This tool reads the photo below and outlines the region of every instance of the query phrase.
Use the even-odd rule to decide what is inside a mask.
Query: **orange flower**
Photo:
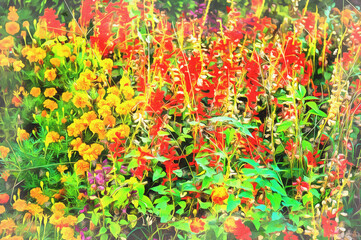
[[[43,104],[45,108],[47,108],[51,110],[52,111],[58,108],[58,104],[54,101],[49,99],[46,99]]]
[[[98,134],[99,139],[104,139],[105,137],[105,126],[103,121],[99,119],[95,119],[97,120],[93,120],[90,124],[89,128],[95,135],[95,133]]]
[[[80,200],[87,197],[86,196],[84,193],[83,193],[79,193],[78,198]]]
[[[49,201],[49,197],[45,195],[41,195],[36,198],[37,202],[37,204],[42,205],[45,203]]]
[[[40,95],[41,91],[41,89],[37,87],[33,87],[30,92],[30,94],[34,97],[38,97]]]
[[[90,67],[91,65],[91,61],[87,60],[86,61],[85,59],[84,64],[86,67]]]
[[[62,99],[64,102],[68,102],[72,97],[74,95],[70,92],[64,92],[62,95]]]
[[[86,171],[88,171],[90,167],[90,166],[89,162],[87,162],[83,160],[79,160],[75,165],[76,173],[77,175],[81,175],[84,176]]]
[[[13,104],[17,107],[19,107],[22,103],[22,98],[19,96],[14,96],[12,100],[12,104]]]
[[[0,195],[0,204],[6,204],[9,200],[9,195],[5,193],[1,194]]]
[[[196,218],[191,221],[190,226],[191,231],[195,233],[200,233],[198,232],[204,231],[204,227],[205,223],[204,221],[198,218]]]
[[[89,79],[84,76],[80,76],[78,80],[74,83],[74,86],[76,90],[84,90],[86,91],[90,89],[91,85],[91,83]]]
[[[222,187],[214,188],[211,194],[211,197],[212,201],[216,204],[223,204],[224,200],[228,199],[228,193],[226,188]]]
[[[62,238],[66,240],[74,239],[74,229],[70,227],[63,227],[61,230]]]
[[[13,47],[14,45],[14,38],[12,36],[8,36],[6,37],[1,40],[0,41],[0,50],[6,50]]]
[[[30,190],[30,195],[32,198],[36,198],[40,196],[41,194],[42,196],[42,191],[40,187],[36,187],[38,188],[32,188],[34,189]]]
[[[61,63],[60,61],[61,60],[57,58],[54,58],[50,59],[50,62],[53,66],[58,67],[59,67]]]
[[[18,129],[18,135],[17,140],[19,141],[23,141],[29,139],[30,136],[28,132],[25,131],[27,130],[22,129]]]
[[[49,80],[47,81],[51,81],[55,80],[57,75],[56,74],[56,69],[52,68],[53,69],[49,69],[45,71],[44,75],[45,79]]]
[[[0,205],[0,214],[3,214],[5,211],[5,207],[2,205]]]
[[[58,53],[57,51],[58,56],[63,57],[70,57],[71,53],[71,51],[69,47],[65,45],[60,45],[58,48]]]
[[[224,229],[226,232],[233,233],[237,228],[236,222],[234,218],[232,217],[228,217],[230,218],[227,218],[224,224]]]
[[[87,106],[88,105],[90,105],[89,100],[88,94],[84,93],[77,92],[75,96],[72,101],[73,101],[73,104],[78,108],[83,108]]]
[[[70,61],[73,62],[76,60],[76,56],[72,55],[70,58]]]
[[[72,148],[76,151],[78,151],[79,146],[83,143],[81,139],[82,138],[77,138],[73,140],[72,140],[70,144],[70,145],[74,147]]]
[[[29,28],[29,22],[28,21],[24,21],[23,24],[24,29],[25,28]]]
[[[11,21],[17,21],[19,17],[17,13],[16,14],[17,9],[13,6],[9,7],[8,19]]]
[[[95,112],[93,111],[89,111],[91,112],[84,113],[81,117],[80,119],[83,121],[84,126],[89,126],[92,121],[97,119],[97,116]]]
[[[63,173],[66,169],[67,171],[68,167],[64,165],[59,165],[57,168],[57,170],[61,173]]]
[[[46,137],[45,144],[47,146],[51,143],[58,142],[60,137],[59,133],[58,133],[54,131],[50,131],[47,135]]]
[[[13,219],[7,218],[9,219],[3,220],[1,221],[0,226],[0,230],[1,228],[3,232],[5,229],[6,235],[10,235],[15,231],[16,227],[16,225]]]
[[[41,114],[42,117],[46,117],[47,115],[47,111],[45,110],[43,110]]]
[[[17,199],[17,201],[16,199],[13,205],[13,209],[18,210],[16,211],[21,211],[21,212],[27,209],[27,205],[26,201],[21,199]]]
[[[106,134],[108,141],[114,142],[114,139],[118,139],[118,137],[119,135],[121,139],[129,136],[130,132],[130,127],[127,125],[119,125],[119,126],[113,129],[109,130],[107,134]],[[118,134],[118,136],[116,135]]]
[[[51,97],[55,96],[55,95],[57,92],[58,91],[54,88],[47,88],[44,92],[44,96],[47,97]]]
[[[0,146],[0,157],[2,158],[6,158],[8,154],[10,151],[10,149],[4,146]]]
[[[25,66],[22,61],[18,60],[20,61],[15,61],[13,64],[14,71],[18,72]]]
[[[34,216],[39,215],[43,213],[43,210],[39,205],[30,203],[29,205],[28,203],[27,210]]]
[[[13,22],[7,22],[5,25],[6,32],[11,35],[13,35],[19,32],[20,30],[20,26],[17,22],[11,21]]]
[[[107,58],[101,61],[103,62],[101,64],[104,70],[109,73],[111,72],[113,67],[113,63],[112,59]]]
[[[1,179],[2,177],[6,183],[8,179],[10,175],[10,174],[8,170],[4,171],[5,172],[1,175]]]

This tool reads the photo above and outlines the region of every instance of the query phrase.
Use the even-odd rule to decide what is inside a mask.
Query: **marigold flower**
[[[111,72],[113,67],[113,63],[112,59],[108,58],[105,59],[101,61],[103,62],[101,64],[104,70],[109,73]]]
[[[13,64],[14,71],[18,72],[22,70],[21,69],[25,67],[25,66],[22,61],[18,60],[19,61],[15,61]]]
[[[7,156],[10,151],[10,149],[4,146],[0,146],[0,158],[4,158],[3,159],[7,157]]]
[[[10,234],[14,233],[15,229],[16,229],[16,225],[13,219],[7,218],[9,219],[3,220],[2,220],[0,224],[0,228],[1,230],[6,232],[6,235],[12,235]]]
[[[89,128],[95,135],[95,133],[98,134],[99,139],[104,139],[105,137],[105,126],[103,121],[99,119],[95,119],[97,120],[93,120],[90,124]]]
[[[25,131],[27,130],[22,129],[18,129],[18,134],[17,141],[23,141],[29,139],[30,136],[28,132]]]
[[[90,166],[89,162],[87,162],[83,160],[79,160],[75,165],[76,173],[78,175],[82,175],[83,177],[88,170],[89,170]]]
[[[50,63],[55,67],[59,67],[61,63],[60,59],[56,58],[52,58],[51,60],[50,58]]]
[[[62,95],[62,99],[64,102],[68,102],[73,96],[74,95],[70,92],[64,92]]]
[[[232,217],[228,217],[230,218],[227,218],[224,224],[224,229],[226,232],[233,233],[237,228],[236,222],[234,218]]]
[[[14,209],[21,212],[25,210],[26,210],[28,205],[26,201],[21,199],[17,199],[17,201],[16,199],[13,205],[13,209]]]
[[[54,101],[49,99],[46,99],[43,103],[44,107],[47,108],[51,111],[52,111],[58,108],[58,104]]]
[[[25,28],[29,28],[30,25],[28,21],[24,21],[23,24],[24,29]]]
[[[67,131],[69,136],[77,137],[86,129],[86,125],[79,119],[74,119],[74,122],[67,127]]]
[[[85,107],[90,105],[89,98],[87,94],[85,93],[83,93],[77,92],[72,101],[75,106],[75,107],[80,108],[85,108]]]
[[[58,142],[60,137],[59,133],[58,133],[54,131],[50,131],[47,135],[46,137],[45,144],[47,146],[51,143]]]
[[[226,188],[222,187],[218,187],[214,189],[213,190],[211,194],[211,198],[214,203],[220,205],[224,203],[224,200],[228,199],[228,193]]]
[[[11,21],[17,21],[19,17],[17,13],[16,14],[17,9],[13,6],[9,7],[8,19]]]
[[[134,89],[130,86],[125,86],[122,90],[122,92],[126,100],[128,100],[132,99],[135,93],[134,94]]]
[[[1,176],[1,178],[3,178],[6,183],[8,180],[8,176],[9,178],[10,174],[8,170],[7,170],[3,172]]]
[[[104,120],[103,121],[105,126],[110,127],[114,127],[116,122],[116,120],[114,116],[109,115],[109,116],[104,117]]]
[[[13,47],[14,45],[14,38],[12,36],[8,36],[0,40],[0,50],[6,50]]]
[[[6,211],[4,206],[2,205],[0,205],[0,214],[2,214]]]
[[[38,87],[34,87],[30,90],[30,94],[34,97],[38,97],[40,95],[41,91],[42,90]]]
[[[30,190],[30,195],[32,198],[36,198],[40,196],[41,194],[42,196],[42,191],[40,187],[35,187],[37,188],[32,188],[34,189]]]
[[[109,130],[106,136],[107,136],[108,141],[114,142],[116,140],[113,140],[119,138],[117,137],[124,138],[125,138],[129,136],[130,132],[130,127],[127,125],[119,125],[119,126],[113,129]]]
[[[200,233],[198,232],[204,231],[204,227],[205,223],[204,221],[198,218],[196,218],[191,221],[190,226],[191,231],[195,233]]]
[[[46,117],[47,115],[47,111],[45,110],[43,110],[41,114],[42,117]]]
[[[70,55],[70,61],[73,62],[76,60],[76,56],[72,55],[71,57]]]
[[[19,107],[22,103],[22,98],[19,96],[14,96],[12,100],[12,104],[13,104],[17,107]]]
[[[28,203],[27,210],[34,216],[41,215],[43,212],[43,210],[39,205],[30,203],[29,205]]]
[[[56,79],[57,75],[56,74],[56,69],[52,68],[51,69],[47,69],[44,74],[45,79],[49,80],[47,81],[52,81]]]
[[[90,89],[91,87],[91,83],[89,79],[84,76],[80,76],[78,80],[74,83],[75,90],[84,90],[86,91]]]
[[[67,171],[68,167],[64,165],[59,165],[57,168],[57,170],[61,173],[63,173],[66,169]]]
[[[55,96],[55,95],[57,92],[58,91],[54,88],[47,88],[44,92],[44,96],[47,97],[51,97]]]
[[[0,195],[0,204],[6,204],[9,200],[9,195],[5,193],[1,194]]]
[[[65,210],[66,208],[66,207],[63,203],[59,202],[57,203],[55,203],[52,207],[51,209],[54,214],[54,212],[58,212],[64,214],[65,214],[64,208]]]
[[[57,47],[57,52],[58,56],[63,57],[70,57],[71,53],[71,49],[67,46],[65,45],[61,45]]]
[[[61,230],[62,238],[66,240],[70,240],[74,239],[74,229],[70,227],[63,227]]]
[[[36,198],[37,202],[37,204],[42,205],[45,203],[49,201],[49,197],[45,195],[41,195]]]
[[[12,22],[7,22],[5,25],[6,32],[11,35],[13,35],[19,32],[20,30],[20,26],[17,22],[11,21]]]

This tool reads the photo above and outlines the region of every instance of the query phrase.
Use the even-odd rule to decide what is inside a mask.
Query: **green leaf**
[[[273,210],[277,211],[280,207],[280,206],[282,199],[281,195],[277,193],[272,193],[274,194],[267,194],[267,197],[270,201],[272,205],[273,209]]]
[[[240,199],[236,199],[236,198],[233,194],[229,196],[227,206],[227,212],[231,212],[232,211],[241,203]]]
[[[114,201],[114,199],[108,196],[104,196],[101,200],[102,204],[102,207],[105,208]]]
[[[271,189],[276,192],[282,195],[283,196],[287,196],[287,194],[283,187],[275,180],[274,179],[270,181],[271,183]]]
[[[307,105],[314,111],[310,111],[310,113],[315,113],[313,114],[317,115],[324,117],[327,117],[327,114],[326,114],[318,108],[317,104],[314,102],[307,102],[306,105]]]
[[[77,223],[78,223],[82,222],[85,218],[85,216],[82,212],[78,217]]]
[[[121,232],[121,228],[119,224],[115,222],[111,222],[109,226],[110,231],[115,238],[118,238],[119,233]]]
[[[127,215],[127,219],[128,219],[130,225],[129,226],[131,229],[135,227],[137,223],[137,216],[133,215]]]
[[[305,150],[312,151],[313,149],[312,144],[309,142],[305,140],[302,140],[302,149]]]
[[[293,124],[293,122],[291,121],[283,121],[277,128],[276,132],[279,133],[277,132],[281,132],[285,131],[290,128]]]
[[[97,235],[102,235],[106,233],[107,231],[108,230],[104,227],[103,227],[99,230],[99,234]]]
[[[212,203],[210,202],[203,202],[199,199],[198,198],[199,205],[200,203],[200,208],[205,209],[207,209],[211,207],[212,205]]]
[[[157,166],[154,171],[153,176],[153,182],[157,180],[166,176],[166,174],[161,167]]]

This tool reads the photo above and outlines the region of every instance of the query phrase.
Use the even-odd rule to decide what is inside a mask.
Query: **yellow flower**
[[[10,149],[4,146],[0,146],[0,158],[4,158],[3,159],[7,157],[7,156],[10,151]]]
[[[58,104],[54,101],[49,99],[46,99],[43,103],[44,107],[50,109],[52,111],[58,108]]]
[[[1,221],[0,225],[0,229],[2,230],[1,232],[5,231],[6,235],[12,235],[10,234],[14,233],[15,229],[16,229],[16,225],[13,219],[7,218],[9,219],[3,220]]]
[[[5,25],[6,32],[11,35],[13,35],[19,32],[20,30],[20,26],[17,22],[11,21],[12,22],[7,22]]]
[[[49,80],[47,81],[52,81],[56,79],[57,75],[56,74],[56,69],[52,68],[47,70],[46,70],[44,74],[45,79]]]
[[[65,240],[73,240],[74,238],[74,229],[70,227],[63,227],[61,230],[62,238]]]
[[[88,161],[92,161],[96,160],[104,149],[104,148],[102,145],[95,143],[90,146],[84,143],[79,146],[79,153],[83,158],[83,159]]]
[[[30,203],[29,205],[28,203],[27,210],[34,216],[41,215],[43,212],[43,210],[39,205]]]
[[[84,125],[87,126],[89,126],[92,121],[97,119],[97,116],[95,112],[93,111],[89,111],[91,112],[84,113],[81,117],[80,119],[82,120]]]
[[[15,200],[15,201],[13,205],[13,209],[18,210],[16,211],[21,211],[21,212],[27,209],[28,204],[27,204],[25,200],[19,199]]]
[[[63,173],[66,169],[67,171],[68,167],[64,165],[59,165],[57,168],[57,170],[61,173]]]
[[[64,92],[62,95],[62,99],[64,102],[68,102],[73,96],[74,95],[70,92]]]
[[[6,37],[0,40],[0,50],[6,50],[13,47],[14,45],[14,38],[11,36],[7,36],[9,37]]]
[[[17,21],[19,17],[17,13],[16,14],[17,9],[13,6],[9,7],[8,19],[11,21]]]
[[[38,188],[32,188],[34,189],[30,190],[30,195],[32,198],[36,198],[40,196],[41,194],[42,196],[42,191],[40,187],[36,187]]]
[[[38,97],[40,95],[41,91],[41,89],[37,87],[33,87],[30,92],[30,94],[34,97]]]
[[[76,173],[77,175],[81,175],[84,176],[85,174],[85,172],[89,170],[90,166],[89,162],[87,162],[83,160],[79,160],[75,165]]]
[[[76,152],[77,151],[78,151],[79,146],[83,143],[81,138],[77,138],[73,140],[70,142],[70,144]]]
[[[211,194],[211,198],[214,203],[220,205],[224,203],[224,200],[228,199],[228,193],[226,188],[222,187],[214,188]]]
[[[113,94],[109,94],[106,98],[107,105],[111,107],[117,106],[120,104],[120,100],[121,101],[119,97]]]
[[[0,205],[0,214],[2,214],[6,211],[4,206],[2,205]]]
[[[71,51],[69,47],[65,45],[61,45],[57,47],[58,52],[57,50],[57,52],[58,56],[63,57],[70,57],[71,53]]]
[[[64,208],[65,210],[66,208],[66,207],[63,203],[59,202],[57,203],[55,203],[52,207],[51,209],[53,213],[58,212],[64,214],[65,214]]]
[[[0,54],[0,66],[9,66],[10,63],[8,57],[7,58],[4,54]]]
[[[108,133],[106,134],[108,141],[114,142],[114,137],[115,139],[119,138],[117,136],[117,133],[119,137],[122,138],[128,137],[130,133],[130,127],[127,125],[121,125],[117,127],[108,131]]]
[[[90,89],[91,87],[91,83],[89,79],[84,76],[80,76],[78,80],[74,83],[75,90],[84,90],[86,91]]]
[[[83,120],[78,119],[74,119],[74,122],[68,126],[67,131],[69,136],[72,136],[77,137],[85,130],[87,126],[81,121]]]
[[[46,137],[45,144],[47,147],[50,143],[57,142],[58,142],[60,137],[59,133],[58,133],[54,131],[50,131],[47,135]]]
[[[22,129],[18,129],[18,134],[17,141],[23,141],[29,139],[30,136],[28,132],[25,131],[27,130]]]
[[[13,64],[14,71],[18,72],[25,66],[22,61],[18,60],[19,61],[15,61]]]
[[[52,58],[51,60],[50,58],[50,63],[55,67],[59,67],[61,63],[60,60],[61,59],[56,58]]]
[[[47,97],[51,97],[55,96],[55,95],[57,92],[58,91],[54,88],[47,88],[44,92],[44,96]]]
[[[30,25],[28,21],[24,21],[23,24],[24,29],[25,28],[29,28]]]
[[[95,135],[95,133],[98,134],[99,139],[104,139],[105,137],[105,126],[103,121],[99,119],[95,119],[97,120],[93,120],[90,124],[89,128]]]
[[[41,195],[36,198],[37,202],[37,204],[42,205],[45,203],[49,201],[49,197],[45,195]]]
[[[87,94],[85,93],[83,93],[77,92],[72,101],[75,106],[75,107],[80,108],[85,108],[86,106],[90,106],[89,98]]]
[[[109,73],[112,71],[113,65],[113,61],[111,59],[107,58],[103,60],[102,59],[102,64],[101,64],[104,70]]]
[[[127,99],[125,100],[129,100],[132,99],[134,95],[134,91],[132,87],[130,86],[125,86],[122,90],[122,92],[124,96]]]

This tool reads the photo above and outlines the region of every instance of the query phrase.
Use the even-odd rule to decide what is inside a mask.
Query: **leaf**
[[[133,215],[127,215],[127,219],[128,219],[130,225],[129,226],[131,229],[135,227],[137,223],[137,216]]]
[[[199,198],[198,200],[199,205],[200,203],[200,208],[205,209],[207,209],[211,207],[212,205],[212,203],[210,202],[202,202]]]
[[[114,222],[111,222],[109,226],[110,231],[115,238],[118,238],[119,233],[121,232],[121,228],[118,223]]]
[[[303,140],[302,143],[302,149],[304,150],[308,149],[306,150],[311,151],[313,150],[312,144],[309,142],[305,140]]]
[[[82,222],[85,218],[85,216],[82,212],[78,217],[77,223],[78,223]]]
[[[271,186],[270,186],[272,190],[282,195],[283,196],[287,196],[287,194],[283,187],[275,180],[274,179],[269,182],[271,182]]]
[[[307,105],[314,111],[310,111],[310,112],[323,117],[327,117],[327,113],[326,115],[323,111],[320,110],[315,102],[307,102],[306,105]]]
[[[277,128],[276,132],[279,133],[277,132],[282,132],[290,128],[293,124],[293,122],[291,121],[283,121]]]
[[[277,193],[272,193],[274,194],[267,194],[267,197],[270,201],[272,205],[273,209],[273,210],[277,211],[280,207],[280,206],[282,199],[281,195]]]
[[[153,182],[157,180],[166,176],[166,174],[161,167],[157,166],[154,171],[153,176]]]
[[[229,196],[227,206],[227,212],[231,212],[232,211],[241,203],[240,199],[236,199],[236,198],[233,194]]]
[[[106,233],[107,231],[108,230],[104,227],[103,227],[99,230],[99,234],[97,235],[101,235]]]
[[[114,201],[114,199],[108,196],[104,196],[101,200],[102,204],[102,207],[105,208]]]

